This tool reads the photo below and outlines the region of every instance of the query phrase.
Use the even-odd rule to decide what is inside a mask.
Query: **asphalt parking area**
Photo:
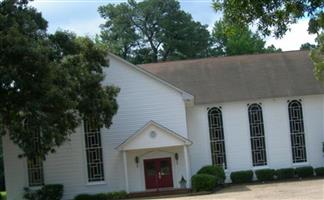
[[[324,200],[324,179],[315,179],[313,180],[304,180],[284,182],[261,184],[256,184],[236,185],[230,186],[211,194],[205,195],[190,196],[174,197],[168,198],[168,200],[193,200],[206,199],[229,200],[277,200],[281,199],[290,200],[306,200],[317,199]]]

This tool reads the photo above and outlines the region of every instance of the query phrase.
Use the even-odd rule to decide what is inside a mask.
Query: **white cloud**
[[[284,37],[280,39],[276,39],[272,37],[267,39],[266,45],[271,45],[272,43],[275,47],[280,48],[284,51],[295,50],[299,50],[301,44],[308,42],[311,43],[315,43],[315,41],[316,35],[312,34],[313,35],[309,35],[307,31],[308,25],[308,19],[302,19],[304,20],[300,20],[297,24],[291,25],[291,29],[290,31],[286,33]]]

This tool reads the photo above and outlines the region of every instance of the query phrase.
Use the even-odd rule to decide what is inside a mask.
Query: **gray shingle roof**
[[[313,65],[308,55],[308,51],[291,51],[288,52],[265,54],[246,55],[238,56],[220,57],[201,59],[156,63],[140,65],[141,67],[148,71],[169,82],[179,88],[195,96],[195,104],[203,104],[268,98],[298,96],[320,94],[324,94],[324,84],[314,78],[313,71]]]

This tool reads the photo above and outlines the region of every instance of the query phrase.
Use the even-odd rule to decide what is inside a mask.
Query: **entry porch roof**
[[[144,149],[148,149],[168,147],[181,146],[187,146],[193,144],[190,140],[171,130],[154,121],[150,121],[137,131],[116,147],[117,150],[122,151],[137,150]]]

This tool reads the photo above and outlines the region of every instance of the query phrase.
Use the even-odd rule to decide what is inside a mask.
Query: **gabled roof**
[[[124,141],[119,145],[115,148],[120,151],[123,150],[130,150],[126,148],[129,145],[134,141],[139,138],[139,136],[145,133],[145,129],[146,130],[150,127],[161,130],[159,133],[162,134],[169,135],[167,136],[172,136],[172,138],[176,140],[182,145],[191,145],[192,143],[190,140],[171,130],[154,121],[151,120],[133,134],[131,135]],[[138,148],[149,148],[147,147],[142,146]],[[166,147],[164,146],[157,146],[160,147]],[[156,141],[157,143],[162,141]]]
[[[142,73],[155,80],[180,93],[185,101],[189,101],[193,100],[194,96],[189,93],[179,88],[168,82],[164,80],[162,79],[164,78],[159,77],[152,73],[138,66],[133,64],[118,56],[112,53],[108,53],[108,55],[112,57],[121,62],[122,62],[128,66],[136,70],[141,72]]]
[[[264,98],[269,98],[323,94],[324,88],[322,83],[316,80],[313,74],[313,65],[310,59],[307,51],[292,51],[278,53],[247,55],[209,58],[203,59],[175,61],[140,65],[142,68],[169,82],[177,87],[189,92],[190,94],[194,95],[196,104],[202,104],[259,99]]]

